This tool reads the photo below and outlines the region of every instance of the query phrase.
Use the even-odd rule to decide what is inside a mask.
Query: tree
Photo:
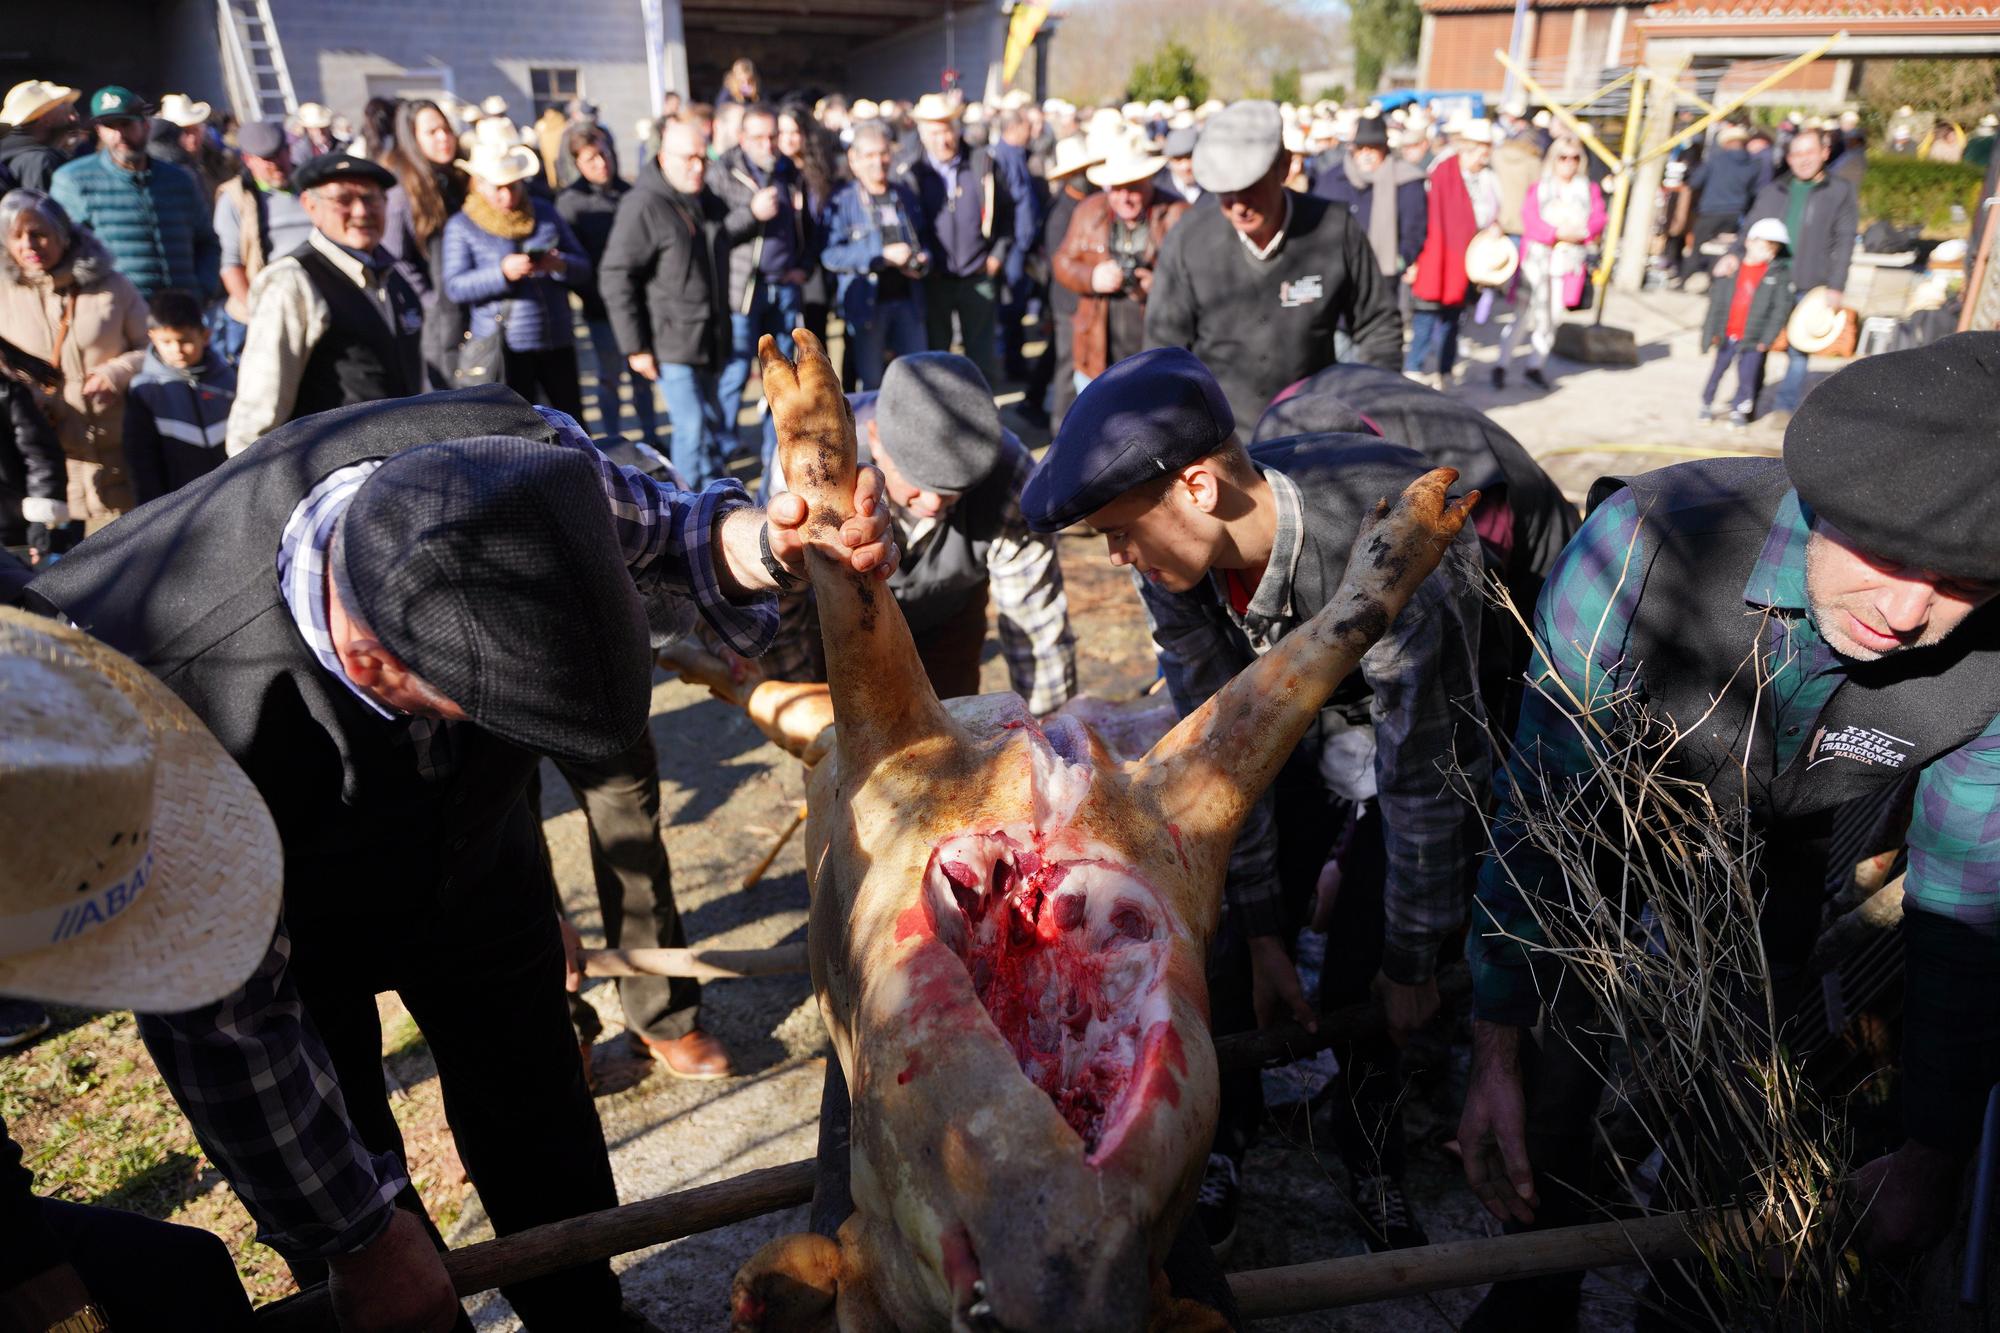
[[[1416,0],[1352,0],[1350,7],[1350,32],[1355,52],[1357,94],[1371,93],[1378,88],[1383,71],[1391,66],[1412,60],[1417,54],[1422,15]]]
[[[1200,71],[1194,52],[1178,41],[1167,41],[1151,57],[1135,66],[1126,86],[1127,101],[1150,102],[1156,100],[1171,102],[1177,97],[1185,97],[1195,105],[1208,99],[1209,81]]]
[[[1994,108],[2000,87],[2000,61],[1969,59],[1901,60],[1885,63],[1870,61],[1865,68],[1863,85],[1864,115],[1875,133],[1882,133],[1901,105],[1967,127]]]
[[[1295,66],[1287,66],[1276,71],[1272,74],[1267,95],[1270,100],[1281,103],[1297,103],[1303,100],[1300,70]]]

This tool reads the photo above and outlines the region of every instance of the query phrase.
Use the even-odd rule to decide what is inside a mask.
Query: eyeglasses
[[[1563,154],[1557,154],[1556,161],[1574,161],[1581,162],[1583,159],[1581,154],[1574,154],[1567,153]]]

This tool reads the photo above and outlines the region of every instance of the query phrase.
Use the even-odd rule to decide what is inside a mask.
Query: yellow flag
[[[1011,84],[1021,63],[1049,12],[1047,5],[1038,3],[1017,3],[1012,12],[1003,61],[1002,86]]]

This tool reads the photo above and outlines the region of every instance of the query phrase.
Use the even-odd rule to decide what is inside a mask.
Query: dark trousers
[[[1420,303],[1415,310],[1412,323],[1412,338],[1405,354],[1403,369],[1407,373],[1426,371],[1428,364],[1433,363],[1436,373],[1449,378],[1456,363],[1459,341],[1459,321],[1464,308],[1463,303],[1452,305]]]
[[[583,410],[577,355],[573,347],[521,352],[511,348],[505,350],[503,372],[506,385],[530,402],[549,406],[566,413],[581,422]]]
[[[987,585],[983,584],[968,596],[962,608],[944,621],[922,632],[913,634],[916,649],[934,691],[941,700],[979,694],[980,662],[986,635]]]
[[[984,275],[960,277],[935,271],[924,279],[927,337],[931,351],[950,351],[953,338],[953,318],[956,314],[965,354],[977,366],[990,387],[997,382],[995,347],[998,295],[998,279]]]
[[[556,766],[571,787],[586,817],[594,881],[608,947],[685,947],[685,937],[673,895],[669,859],[661,836],[658,759],[650,728],[626,752],[595,764],[558,762]],[[628,1029],[657,1041],[683,1038],[699,1024],[700,983],[691,978],[619,977],[616,985]],[[578,996],[572,998],[572,1011],[590,1006]],[[580,1026],[587,1032],[595,1022],[594,1010]]]
[[[1733,364],[1737,369],[1737,383],[1736,392],[1730,403],[1731,409],[1754,417],[1757,399],[1762,386],[1766,354],[1755,345],[1744,340],[1725,338],[1717,350],[1703,393],[1702,402],[1705,407],[1712,404]]]
[[[1023,380],[1027,379],[1028,369],[1023,358],[1024,325],[1035,290],[1024,274],[1017,277],[1008,277],[1001,290],[997,313],[998,320],[997,337],[1004,368],[1010,379]]]
[[[114,1209],[37,1198],[32,1204],[32,1225],[63,1252],[95,1304],[114,1330],[142,1330],[151,1333],[248,1333],[253,1327],[251,1308],[225,1243],[205,1230],[157,1221]]]
[[[399,901],[392,913],[300,911],[287,904],[294,950],[292,968],[301,998],[332,1059],[352,1124],[369,1150],[402,1154],[403,1146],[384,1084],[376,993],[394,989],[422,1030],[436,1062],[444,1107],[463,1164],[499,1235],[613,1206],[618,1202],[602,1131],[584,1076],[565,1002],[562,947],[555,909],[555,889],[537,839],[538,822],[523,795],[503,825],[492,871],[473,882],[446,881],[428,901]],[[619,1285],[606,1261],[501,1288],[526,1325],[537,1332],[611,1326],[620,1309]],[[293,1262],[301,1286],[324,1279],[324,1264]],[[423,1215],[414,1189],[407,1189],[397,1203]]]
[[[1708,272],[1711,262],[1702,252],[1702,247],[1723,233],[1736,231],[1740,223],[1739,215],[1732,213],[1697,213],[1693,220],[1687,249],[1680,258],[1677,275],[1684,279],[1695,271]]]

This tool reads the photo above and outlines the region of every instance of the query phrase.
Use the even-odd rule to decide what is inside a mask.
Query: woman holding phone
[[[463,166],[473,181],[464,209],[445,223],[443,265],[445,295],[469,309],[471,338],[502,335],[504,383],[529,400],[559,409],[582,421],[583,413],[570,291],[590,289],[593,278],[592,263],[572,231],[549,202],[529,196],[527,181],[541,169],[534,153],[518,145],[479,143]]]

